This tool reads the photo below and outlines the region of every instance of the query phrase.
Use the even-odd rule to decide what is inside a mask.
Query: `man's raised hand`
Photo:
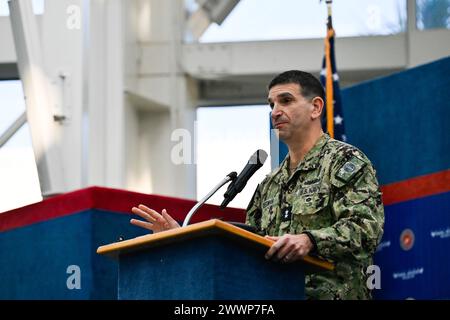
[[[133,213],[138,215],[146,221],[131,219],[130,222],[132,224],[152,231],[155,233],[163,231],[180,227],[177,221],[176,221],[167,213],[166,208],[162,210],[161,214],[154,210],[144,205],[141,204],[137,207],[133,207],[132,210]]]

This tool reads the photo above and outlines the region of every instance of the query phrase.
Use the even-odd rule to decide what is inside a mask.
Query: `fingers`
[[[178,222],[171,217],[167,212],[166,209],[163,209],[162,212],[162,216],[168,223],[168,228],[171,227],[171,228],[178,227],[180,227],[179,226]]]
[[[293,244],[287,240],[285,244],[280,248],[276,254],[276,259],[281,260],[286,260],[286,261],[292,258],[292,257],[295,253],[295,249]]]
[[[131,219],[130,222],[130,223],[139,227],[140,227],[153,231],[153,224],[152,224],[148,222],[143,221],[135,219]]]
[[[157,220],[149,214],[142,210],[138,208],[134,207],[133,206],[132,211],[133,213],[139,215],[139,216],[147,221],[151,222],[155,222]]]
[[[308,251],[303,242],[303,239],[298,235],[291,235],[287,234],[281,237],[274,237],[266,236],[266,238],[276,240],[276,241],[267,252],[265,256],[267,259],[271,259],[275,261],[281,261],[285,263],[294,261],[298,260],[306,255]]]
[[[133,224],[153,231],[154,233],[176,228],[181,227],[176,220],[175,220],[168,214],[166,209],[162,210],[161,214],[154,210],[144,205],[141,204],[137,207],[133,207],[132,212],[136,214],[142,218],[147,221],[140,221],[133,218],[130,222]]]
[[[161,214],[160,214],[156,211],[142,204],[141,204],[137,207],[152,217],[156,221],[160,221],[164,220],[164,219]]]
[[[301,259],[306,254],[302,254],[301,251],[298,251],[294,249],[295,250],[292,250],[286,254],[285,255],[282,259],[283,262],[286,263],[293,262]]]
[[[286,240],[286,238],[282,237],[275,242],[267,252],[265,256],[266,259],[271,259],[281,248],[285,244]]]

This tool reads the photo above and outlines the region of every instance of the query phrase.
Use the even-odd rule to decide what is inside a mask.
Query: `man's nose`
[[[276,104],[272,110],[271,115],[271,116],[274,120],[275,119],[279,118],[282,113],[279,108],[277,108]]]

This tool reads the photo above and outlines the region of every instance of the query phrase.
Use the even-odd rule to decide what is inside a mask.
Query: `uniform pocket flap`
[[[304,215],[312,215],[317,213],[327,207],[329,202],[329,193],[314,193],[316,194],[304,195],[300,197],[294,201],[293,206],[293,214]]]

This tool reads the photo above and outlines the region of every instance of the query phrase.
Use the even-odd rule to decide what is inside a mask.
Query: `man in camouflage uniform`
[[[283,73],[274,78],[269,85],[269,102],[272,109],[272,122],[282,140],[288,145],[289,153],[280,167],[267,176],[259,185],[247,209],[247,224],[254,226],[259,234],[264,235],[275,242],[266,254],[266,258],[288,263],[298,260],[308,254],[319,256],[335,262],[335,270],[306,276],[306,296],[310,299],[370,299],[371,295],[366,283],[366,271],[368,266],[372,264],[372,256],[382,236],[384,220],[384,211],[378,184],[372,164],[363,153],[353,146],[333,139],[322,132],[321,117],[324,105],[324,93],[320,82],[309,73],[294,70]]]
[[[384,213],[380,192],[373,167],[365,155],[355,147],[333,139],[323,132],[321,124],[321,116],[324,105],[324,91],[319,81],[309,73],[294,70],[283,73],[274,78],[269,85],[269,102],[272,108],[272,122],[282,140],[288,145],[289,153],[279,168],[267,176],[257,189],[247,209],[247,223],[255,227],[259,233],[275,241],[266,254],[266,258],[289,263],[300,259],[308,254],[316,255],[335,262],[335,270],[306,276],[306,297],[312,299],[370,299],[370,292],[366,285],[366,271],[368,266],[372,264],[372,256],[381,237],[384,220]],[[132,224],[157,232],[180,227],[178,223],[164,210],[160,213],[141,204],[131,210],[146,221],[131,219]]]

